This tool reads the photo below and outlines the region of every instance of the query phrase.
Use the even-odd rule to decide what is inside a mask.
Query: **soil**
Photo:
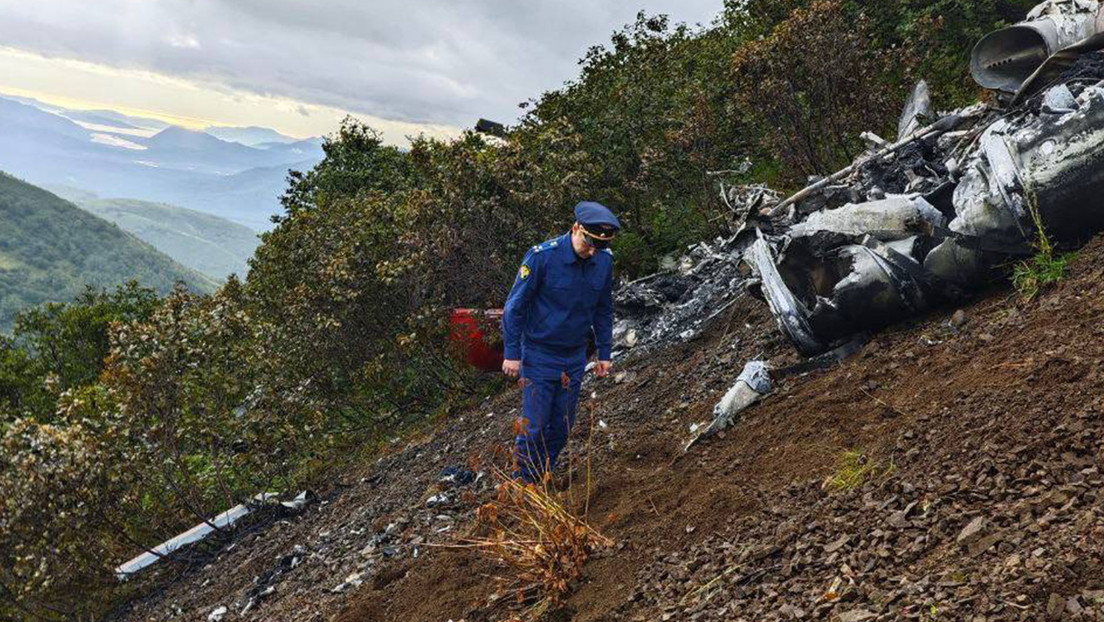
[[[948,307],[882,332],[853,357],[832,368],[782,380],[765,400],[744,412],[735,426],[683,453],[691,424],[710,421],[712,409],[750,358],[767,357],[776,368],[798,361],[762,304],[744,297],[719,317],[700,338],[618,364],[616,375],[590,383],[566,460],[576,486],[582,486],[587,438],[592,439],[589,522],[617,544],[591,559],[563,606],[549,617],[562,620],[1013,620],[1104,619],[1104,321],[1104,237],[1081,250],[1068,278],[1029,303],[1000,285],[960,311]],[[502,569],[470,549],[444,547],[471,529],[475,509],[493,493],[491,477],[454,488],[437,481],[444,466],[484,467],[510,441],[520,395],[510,389],[343,477],[302,513],[243,536],[206,565],[132,603],[122,620],[204,620],[215,608],[226,605],[228,620],[441,621],[509,620],[520,611],[511,598],[499,598]],[[862,471],[853,487],[830,486],[831,477]],[[425,501],[445,488],[447,504],[429,509]],[[846,451],[858,462],[845,466]]]

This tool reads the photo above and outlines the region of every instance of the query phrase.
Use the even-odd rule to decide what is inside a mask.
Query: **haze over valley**
[[[104,198],[125,198],[164,203],[222,217],[258,232],[271,228],[271,216],[277,213],[288,170],[309,170],[322,158],[321,138],[296,139],[268,128],[213,126],[200,131],[172,125],[158,119],[128,115],[109,110],[73,110],[27,98],[0,95],[0,169],[40,186],[61,186],[87,191]]]

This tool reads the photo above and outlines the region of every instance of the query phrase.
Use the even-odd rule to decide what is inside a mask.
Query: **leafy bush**
[[[777,155],[784,167],[781,182],[799,186],[806,176],[831,172],[846,165],[863,149],[858,135],[865,130],[884,132],[896,120],[900,89],[894,89],[887,79],[891,66],[897,61],[894,50],[876,50],[872,45],[871,24],[862,16],[851,18],[844,13],[841,3],[830,0],[817,0],[805,8],[799,9],[774,29],[770,36],[743,46],[733,57],[733,76],[738,86],[737,101],[753,118],[764,149]]]
[[[137,280],[163,294],[171,290],[175,282],[184,281],[197,291],[209,292],[215,290],[215,283],[205,276],[184,267],[113,225],[48,192],[0,172],[0,331],[11,331],[13,316],[26,308],[52,301],[63,301],[75,299],[88,285],[113,288],[130,280]]]

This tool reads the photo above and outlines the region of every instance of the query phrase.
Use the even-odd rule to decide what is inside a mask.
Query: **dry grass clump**
[[[569,492],[557,492],[550,484],[550,477],[539,484],[528,484],[511,477],[499,469],[495,474],[500,481],[495,499],[479,508],[477,517],[483,536],[465,539],[463,544],[476,548],[509,571],[503,578],[507,593],[513,593],[520,603],[531,604],[534,610],[541,610],[557,603],[568,593],[571,583],[581,576],[584,564],[594,552],[611,546],[613,542],[588,524],[584,515],[578,515],[572,511],[573,500]]]
[[[559,490],[551,473],[546,471],[540,482],[527,483],[510,474],[518,472],[516,458],[511,448],[499,455],[501,462],[514,467],[494,466],[490,470],[497,484],[495,497],[478,509],[475,535],[461,538],[455,546],[474,549],[504,570],[497,575],[499,600],[511,597],[524,609],[523,618],[539,619],[562,603],[575,581],[581,577],[585,563],[595,553],[612,547],[613,541],[597,531],[588,522],[592,477],[590,460],[593,441],[594,400],[580,405],[585,413],[585,443],[578,452],[565,450],[567,477]],[[526,422],[518,421],[519,430]],[[576,480],[576,472],[583,476]]]

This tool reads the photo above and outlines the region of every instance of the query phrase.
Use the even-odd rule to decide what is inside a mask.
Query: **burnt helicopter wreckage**
[[[790,367],[800,371],[819,361],[829,364],[857,350],[865,335],[896,321],[977,290],[1013,261],[1034,255],[1041,229],[1054,244],[1073,249],[1104,228],[1104,41],[1104,4],[1095,0],[1048,0],[1031,11],[1025,21],[987,35],[974,48],[970,70],[978,84],[995,92],[994,100],[939,115],[933,111],[929,87],[921,81],[908,98],[893,142],[868,132],[861,135],[870,147],[847,168],[817,180],[788,199],[762,186],[721,186],[721,199],[737,216],[736,235],[697,246],[674,268],[629,284],[618,293],[619,324],[614,339],[621,352],[694,337],[745,290],[767,303],[781,330],[808,360]],[[713,424],[697,427],[685,449],[732,423],[740,412],[769,393],[771,376],[784,377],[793,369],[770,369],[763,361],[752,361],[716,408]]]
[[[984,285],[1013,260],[1032,255],[1041,225],[1052,242],[1074,248],[1104,228],[1104,210],[1096,207],[1104,191],[1104,4],[1095,0],[1048,0],[1032,10],[1025,21],[987,35],[974,48],[970,70],[977,83],[995,92],[994,100],[939,115],[934,111],[928,86],[919,82],[906,103],[893,142],[868,132],[861,135],[870,147],[848,167],[820,179],[788,199],[764,186],[721,186],[721,198],[737,216],[736,235],[697,245],[666,270],[619,288],[615,347],[621,352],[646,350],[655,345],[696,338],[708,322],[729,307],[745,290],[766,301],[782,331],[809,358],[851,344],[855,338],[943,302],[957,300]]]
[[[767,302],[780,327],[804,356],[818,355],[849,341],[854,336],[921,312],[938,302],[958,298],[982,285],[1008,260],[1031,255],[1041,226],[1053,242],[1073,248],[1104,227],[1104,210],[1096,207],[1104,191],[1104,48],[1104,12],[1099,2],[1087,0],[1051,0],[1036,7],[1025,22],[988,35],[976,46],[971,70],[979,83],[998,92],[997,103],[976,105],[947,114],[933,115],[927,85],[919,84],[908,101],[893,144],[869,133],[863,136],[872,147],[848,167],[773,205],[739,204],[747,221],[733,246],[740,248],[753,276],[744,285]],[[722,188],[730,204],[740,191]]]

